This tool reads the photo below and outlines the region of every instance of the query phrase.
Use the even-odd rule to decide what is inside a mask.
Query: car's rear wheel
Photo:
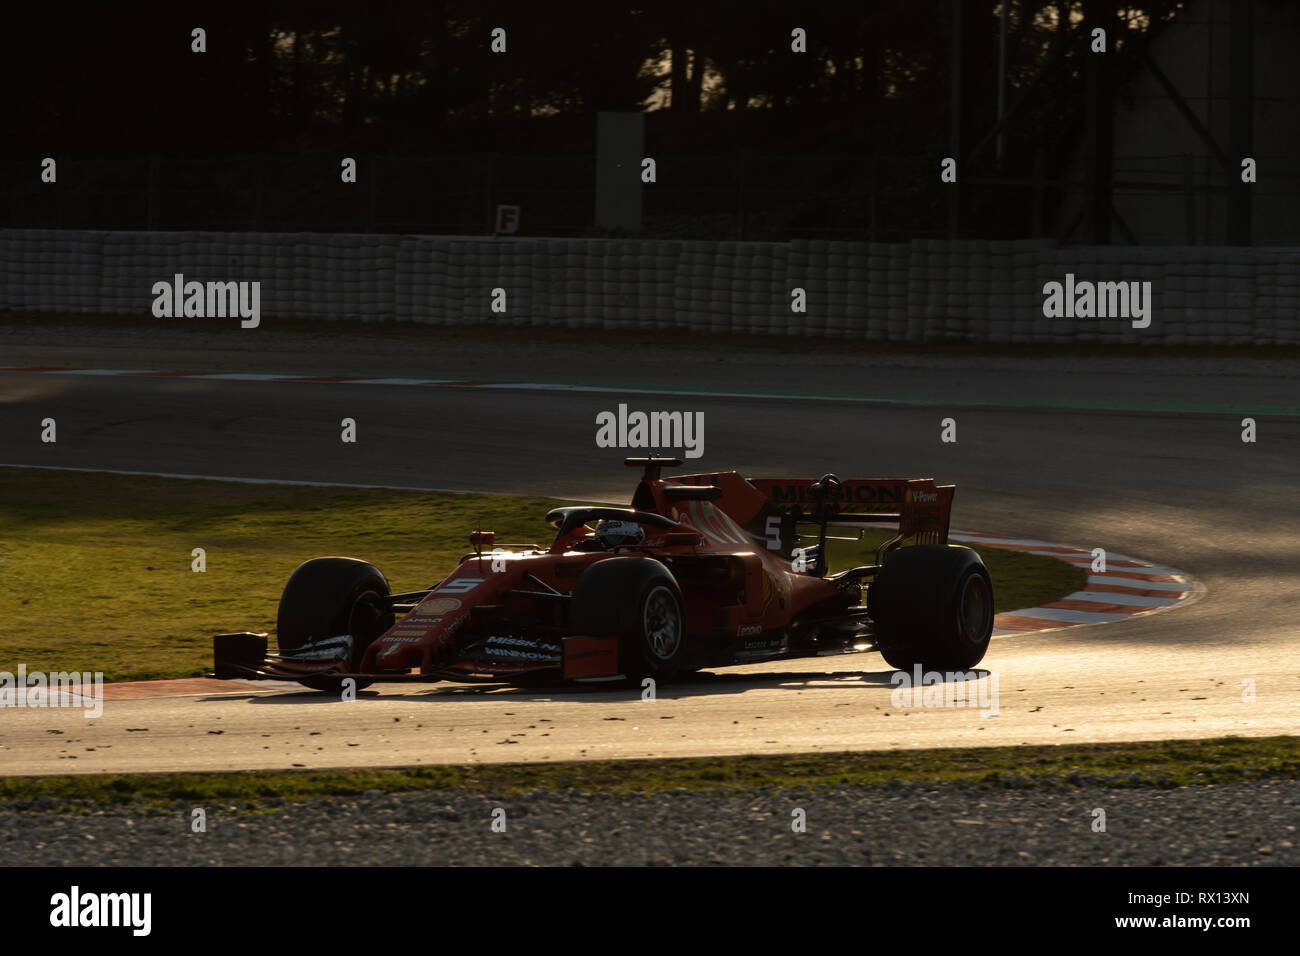
[[[967,547],[922,545],[902,548],[887,554],[882,568],[869,589],[868,602],[876,645],[889,665],[906,670],[918,665],[929,670],[967,670],[982,660],[990,642],[994,612],[992,580],[977,553]]]
[[[686,619],[681,591],[674,577],[661,562],[647,557],[623,556],[601,560],[588,567],[577,579],[570,603],[569,629],[572,634],[616,639],[618,643],[619,668],[626,677],[638,682],[648,677],[667,681],[676,673],[685,655]]]
[[[277,640],[281,653],[291,653],[315,641],[344,634],[352,635],[352,651],[346,667],[354,672],[358,669],[367,647],[394,624],[394,614],[388,607],[389,585],[381,572],[369,563],[348,557],[325,557],[309,560],[298,567],[287,582],[281,597],[277,618]],[[303,686],[338,694],[343,689],[343,679],[334,676],[301,679]],[[370,680],[356,680],[356,690],[370,685]]]

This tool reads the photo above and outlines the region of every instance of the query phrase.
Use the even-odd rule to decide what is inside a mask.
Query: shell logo
[[[461,603],[459,600],[451,598],[436,598],[422,603],[418,608],[421,614],[442,614],[460,607]]]

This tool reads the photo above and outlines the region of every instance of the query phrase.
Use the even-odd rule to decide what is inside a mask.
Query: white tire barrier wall
[[[181,272],[188,281],[260,281],[263,317],[352,318],[446,324],[538,325],[577,328],[691,329],[724,334],[788,334],[882,342],[941,340],[1006,343],[1300,344],[1300,248],[1128,247],[1058,247],[1049,241],[917,240],[907,244],[798,240],[785,243],[607,239],[545,239],[321,234],[0,230],[0,310],[137,314],[150,312],[153,284]],[[1150,328],[1136,329],[1123,318],[1048,318],[1043,315],[1044,283],[1063,282],[1067,272],[1089,282],[1150,281],[1153,299]],[[793,289],[806,290],[807,312],[791,312]],[[491,312],[493,289],[506,292],[506,313]]]

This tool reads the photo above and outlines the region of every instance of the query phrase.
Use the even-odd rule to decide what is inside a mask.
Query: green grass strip
[[[435,790],[496,794],[566,790],[628,794],[675,790],[810,788],[877,785],[897,781],[940,783],[962,782],[993,787],[1172,787],[1300,777],[1300,736],[1070,745],[856,752],[644,760],[464,765],[378,769],[36,776],[0,778],[0,805],[40,800],[40,809],[77,811],[88,806],[134,802],[163,807],[178,799],[196,805],[235,801],[263,805],[266,801],[355,796],[371,791],[400,792]]]

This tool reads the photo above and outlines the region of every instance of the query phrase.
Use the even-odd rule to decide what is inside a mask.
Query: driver
[[[644,528],[636,522],[617,519],[602,519],[596,524],[595,539],[602,549],[609,551],[641,545],[645,539]]]

